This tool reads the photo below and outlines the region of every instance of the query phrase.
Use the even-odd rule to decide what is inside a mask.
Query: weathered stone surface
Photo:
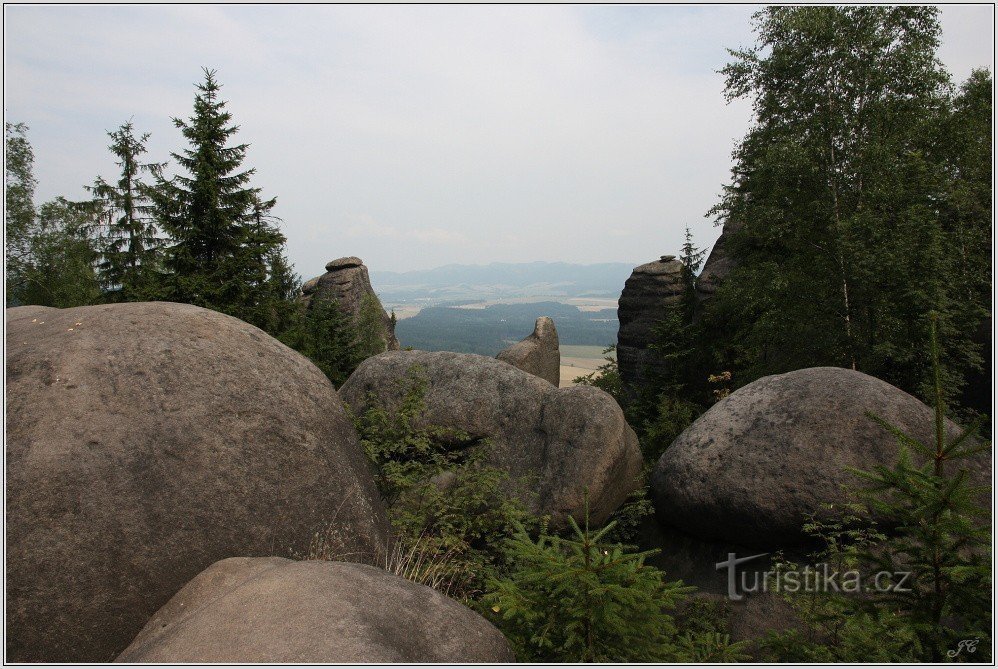
[[[655,329],[663,317],[665,309],[681,302],[683,293],[682,263],[673,256],[664,256],[659,260],[636,267],[626,282],[618,303],[618,316],[619,326],[617,348],[616,352],[621,379],[625,387],[632,388],[640,384],[650,372],[654,372],[659,365],[649,347],[656,341]]]
[[[288,555],[305,550],[313,533],[332,523],[344,539],[342,550],[359,559],[378,550],[388,538],[387,520],[354,429],[331,383],[310,361],[249,324],[207,309],[173,303],[134,303],[63,309],[24,307],[7,309],[7,659],[12,661],[107,662],[121,652],[153,614],[191,578],[217,560],[234,555]]]
[[[847,468],[867,469],[896,462],[898,447],[894,437],[865,414],[869,410],[927,443],[933,443],[934,410],[905,392],[879,379],[848,369],[821,366],[758,379],[717,403],[676,439],[660,458],[651,479],[659,520],[698,536],[769,548],[794,546],[806,540],[800,529],[810,514],[822,514],[825,504],[847,501],[846,486],[859,487],[860,481]],[[979,482],[990,483],[990,456],[972,463],[972,474]],[[960,428],[949,422],[949,432],[956,436]]]
[[[534,330],[531,335],[500,352],[496,357],[500,360],[508,363],[518,368],[548,381],[557,387],[560,382],[560,356],[558,334],[553,320],[548,317],[541,317],[536,320]]]
[[[372,287],[367,268],[359,258],[351,256],[329,261],[325,267],[327,272],[304,283],[302,287],[302,299],[308,306],[314,300],[335,300],[342,311],[350,315],[356,322],[360,314],[363,301],[367,295],[376,302],[381,314],[384,327],[383,338],[386,344],[386,350],[398,350],[400,346],[394,331],[394,325],[389,315],[385,312]]]
[[[723,279],[734,269],[736,265],[729,248],[731,236],[741,228],[741,224],[728,220],[724,225],[720,236],[715,243],[697,279],[697,296],[700,301],[706,300],[714,294]]]
[[[364,361],[340,389],[341,398],[356,412],[364,412],[373,402],[393,412],[398,408],[407,388],[403,381],[410,369],[418,368],[427,379],[426,410],[419,424],[460,429],[478,440],[488,439],[488,443],[472,447],[486,449],[485,464],[508,471],[525,503],[536,512],[551,514],[555,524],[566,522],[566,513],[580,519],[584,516],[584,492],[588,488],[591,520],[603,522],[636,486],[642,463],[636,436],[624,419],[620,406],[606,393],[591,387],[580,386],[558,389],[537,377],[498,360],[478,355],[443,352],[399,351],[379,355]]]
[[[299,562],[278,558],[239,558],[220,560],[198,575],[158,611],[117,661],[128,663],[498,663],[515,661],[507,641],[497,629],[474,611],[430,588],[367,565],[319,561]]]

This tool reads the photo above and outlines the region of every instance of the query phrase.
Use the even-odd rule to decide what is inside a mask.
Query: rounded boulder
[[[187,584],[154,617],[116,661],[124,663],[282,663],[502,663],[515,661],[507,641],[493,625],[470,609],[432,589],[371,566],[339,562],[311,561],[298,562],[280,558],[238,558],[218,561]]]
[[[154,613],[188,581],[217,560],[234,555],[303,555],[316,532],[339,535],[344,559],[365,560],[380,552],[389,538],[386,515],[356,433],[330,381],[309,361],[253,326],[215,311],[174,303],[136,303],[61,309],[26,307],[7,309],[7,659],[16,662],[108,662],[122,651]]]
[[[828,504],[849,502],[850,491],[862,487],[862,480],[849,469],[869,470],[878,465],[893,466],[899,454],[898,439],[865,413],[870,411],[926,444],[934,444],[934,411],[916,398],[880,379],[847,369],[821,366],[765,377],[747,385],[715,404],[675,440],[660,458],[652,477],[652,488],[659,521],[707,539],[716,539],[769,548],[800,545],[808,540],[801,528],[810,516],[822,517]],[[989,483],[990,459],[981,458],[966,462],[975,481]],[[960,434],[959,426],[947,421],[950,437]]]
[[[437,426],[461,431],[470,436],[471,448],[485,448],[483,463],[508,473],[511,487],[532,512],[549,515],[555,526],[567,523],[567,515],[583,520],[587,502],[592,523],[602,523],[639,484],[642,460],[636,437],[615,400],[600,389],[583,386],[558,388],[538,377],[499,360],[479,355],[446,352],[394,351],[375,356],[363,362],[340,389],[340,396],[358,415],[374,405],[390,412],[398,410],[408,390],[406,379],[412,372],[426,377],[425,410],[417,421],[422,427]]]

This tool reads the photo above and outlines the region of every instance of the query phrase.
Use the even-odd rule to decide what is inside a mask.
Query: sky
[[[189,117],[202,67],[215,69],[242,141],[250,144],[245,165],[257,169],[252,183],[276,199],[290,258],[304,278],[321,274],[327,260],[356,254],[372,269],[403,271],[444,265],[539,261],[644,263],[679,249],[687,224],[699,246],[710,247],[720,232],[707,215],[729,177],[732,151],[751,123],[748,101],[724,102],[721,68],[728,60],[726,49],[752,45],[751,6],[197,6],[4,6],[4,116],[7,121],[27,123],[35,152],[36,204],[60,195],[79,200],[98,174],[114,181],[116,170],[106,134],[130,119],[138,131],[150,133],[148,160],[161,162],[185,145],[170,117]],[[994,6],[944,6],[940,59],[958,82],[975,67],[994,69]]]

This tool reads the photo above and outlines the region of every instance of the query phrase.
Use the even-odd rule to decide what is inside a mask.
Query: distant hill
[[[453,264],[429,270],[402,272],[371,270],[370,275],[373,286],[383,302],[390,304],[417,300],[434,302],[460,300],[490,300],[525,297],[553,298],[593,297],[617,298],[634,265],[626,263],[606,263],[586,265],[557,262],[533,262],[529,263],[494,263],[487,265],[465,265]]]
[[[584,312],[573,306],[554,302],[538,302],[526,304],[501,304],[480,308],[467,308],[436,306],[424,308],[415,316],[397,321],[396,334],[401,344],[423,350],[445,350],[494,356],[504,347],[529,335],[533,330],[535,319],[540,316],[549,316],[554,319],[561,344],[594,345],[605,346],[616,343],[618,325],[615,308]]]

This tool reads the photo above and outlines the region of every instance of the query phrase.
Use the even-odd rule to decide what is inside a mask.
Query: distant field
[[[560,345],[559,347],[563,361],[567,358],[590,359],[594,359],[599,360],[601,365],[604,357],[603,351],[606,347],[591,345]],[[611,357],[615,357],[615,353],[610,353]]]
[[[574,379],[591,373],[604,363],[603,346],[572,345],[560,345],[561,359],[560,378],[562,387],[571,385]]]

